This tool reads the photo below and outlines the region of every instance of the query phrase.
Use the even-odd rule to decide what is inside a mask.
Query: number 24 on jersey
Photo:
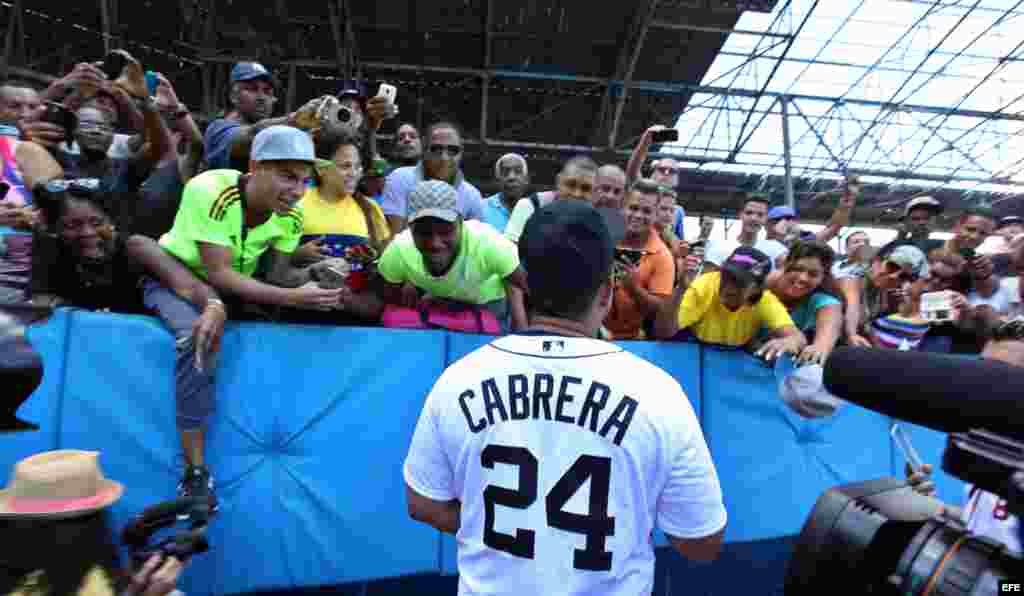
[[[581,455],[550,490],[545,498],[546,520],[549,527],[586,536],[585,549],[574,549],[573,565],[576,570],[609,571],[612,564],[612,553],[605,550],[607,538],[615,534],[615,519],[608,516],[611,464],[611,458],[586,455]],[[535,503],[538,495],[539,461],[527,448],[496,445],[489,445],[481,453],[481,466],[492,470],[495,463],[517,466],[518,472],[518,486],[515,490],[492,485],[487,486],[483,492],[485,515],[483,541],[488,547],[523,558],[534,559],[536,531],[532,529],[516,529],[514,536],[495,531],[496,505],[519,509],[527,509]],[[565,511],[566,504],[589,478],[590,484],[588,514],[581,514]]]

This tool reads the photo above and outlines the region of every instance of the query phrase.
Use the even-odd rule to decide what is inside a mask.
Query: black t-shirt
[[[30,290],[32,295],[50,294],[60,297],[74,306],[91,310],[109,309],[114,312],[141,314],[147,312],[143,304],[139,283],[145,271],[141,264],[126,254],[124,241],[119,236],[111,258],[101,262],[88,262],[77,260],[55,236],[37,233],[33,237],[33,264]]]
[[[141,186],[138,193],[138,200],[132,208],[130,233],[143,235],[157,240],[172,228],[179,207],[184,186],[176,158],[165,162],[157,167]]]

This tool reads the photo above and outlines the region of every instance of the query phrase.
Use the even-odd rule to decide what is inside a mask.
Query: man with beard
[[[418,183],[428,180],[441,180],[455,188],[457,196],[457,210],[464,220],[480,220],[483,212],[483,201],[480,191],[463,176],[460,166],[464,150],[461,131],[458,126],[450,122],[439,122],[431,126],[427,132],[428,145],[421,163],[414,166],[398,168],[388,176],[383,194],[381,206],[395,237],[405,228],[408,209],[408,196]]]
[[[520,265],[516,247],[492,227],[479,221],[465,221],[458,208],[457,192],[451,185],[439,180],[426,180],[418,183],[409,195],[408,229],[397,235],[379,258],[377,286],[374,291],[384,302],[413,308],[418,305],[419,296],[403,287],[410,284],[426,297],[483,307],[491,311],[505,329],[510,319],[513,331],[524,328],[527,322],[525,305],[526,277]]]
[[[416,126],[410,123],[403,123],[398,128],[395,135],[395,143],[392,152],[392,160],[399,167],[405,167],[414,166],[418,164],[422,158],[422,145],[419,131]]]
[[[672,255],[655,230],[654,226],[658,217],[661,186],[650,180],[642,179],[635,184],[622,210],[625,221],[625,236],[616,249],[617,265],[620,274],[616,280],[612,306],[603,323],[615,340],[640,339],[644,320],[655,316],[663,303],[671,295],[675,278],[675,264]]]
[[[500,233],[504,233],[509,220],[510,215],[516,204],[523,196],[529,184],[529,173],[526,160],[520,154],[510,153],[499,158],[495,164],[495,179],[502,191],[485,199],[484,203],[482,221],[491,225]]]

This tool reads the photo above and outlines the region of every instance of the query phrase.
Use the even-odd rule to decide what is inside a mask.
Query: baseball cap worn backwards
[[[315,152],[313,143],[309,135],[303,131],[292,127],[281,125],[276,125],[267,128],[258,133],[254,138],[251,151],[251,157],[253,161],[302,161],[310,163],[315,162]]]
[[[264,79],[272,82],[272,74],[262,64],[254,62],[238,62],[232,69],[230,77],[232,83],[258,79]]]
[[[938,200],[930,196],[922,196],[913,199],[906,204],[904,212],[904,217],[906,217],[912,210],[920,208],[925,208],[930,210],[937,214],[943,212],[943,206]]]
[[[532,214],[526,224],[518,244],[521,265],[527,274],[531,302],[542,309],[564,301],[564,297],[594,290],[610,278],[614,262],[615,249],[625,236],[625,224],[621,212],[615,209],[598,209],[584,201],[555,201]]]
[[[796,218],[796,213],[793,208],[786,206],[777,206],[769,210],[767,218],[769,221],[773,221],[786,218]]]
[[[893,263],[901,267],[906,267],[910,269],[913,274],[919,277],[924,277],[928,275],[929,269],[926,254],[916,247],[911,245],[900,245],[893,249],[885,258],[886,261]]]
[[[457,194],[454,187],[445,182],[437,180],[421,181],[416,185],[408,197],[407,205],[408,223],[410,224],[422,218],[433,217],[451,223],[455,222],[459,216],[457,208]]]
[[[762,285],[772,269],[772,261],[769,256],[759,250],[750,247],[742,246],[736,249],[722,265],[721,269],[733,275],[739,280],[748,284]]]

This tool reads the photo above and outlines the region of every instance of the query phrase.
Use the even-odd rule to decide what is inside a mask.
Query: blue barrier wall
[[[455,567],[455,540],[407,518],[401,467],[424,398],[443,367],[489,341],[488,337],[442,332],[241,323],[228,326],[218,367],[218,413],[208,439],[209,462],[217,478],[222,510],[211,529],[212,551],[192,561],[181,585],[190,595],[242,593],[337,585],[362,594],[373,580],[373,594],[454,591]],[[773,372],[749,355],[681,343],[622,342],[623,347],[659,365],[680,380],[700,418],[722,482],[729,518],[724,553],[712,564],[691,564],[672,552],[660,535],[655,594],[735,594],[745,590],[779,595],[792,542],[821,492],[834,485],[902,473],[903,459],[888,439],[888,418],[849,404],[827,419],[806,420],[791,412],[776,396]],[[29,338],[44,357],[44,383],[20,411],[22,417],[42,424],[41,432],[4,436],[0,443],[0,464],[5,472],[20,458],[52,448],[100,449],[105,473],[128,487],[113,513],[119,525],[146,506],[171,497],[182,470],[174,427],[172,337],[156,319],[59,309],[47,323],[30,328]],[[915,445],[928,462],[939,463],[945,438],[937,432],[907,424]],[[938,472],[939,497],[956,504],[963,500],[962,482]]]

